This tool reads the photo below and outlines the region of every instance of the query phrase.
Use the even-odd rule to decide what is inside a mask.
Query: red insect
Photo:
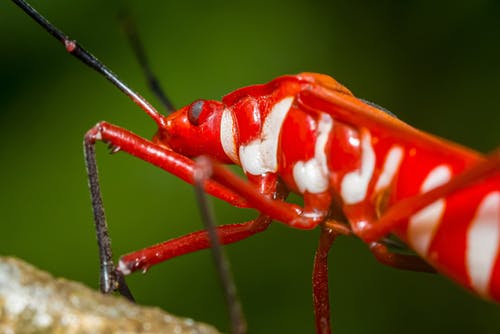
[[[198,100],[168,116],[163,116],[115,77],[102,64],[92,65],[128,95],[156,122],[158,129],[152,141],[141,138],[127,130],[105,122],[98,123],[85,135],[85,145],[101,253],[102,269],[102,289],[107,292],[117,289],[128,295],[122,276],[177,256],[210,247],[207,231],[197,232],[123,256],[120,260],[116,272],[112,262],[100,197],[94,158],[94,142],[101,141],[161,168],[190,183],[195,183],[195,175],[200,170],[208,173],[204,186],[205,191],[235,206],[255,208],[261,215],[251,222],[216,227],[221,244],[233,243],[265,230],[274,219],[298,229],[310,229],[320,226],[323,231],[316,255],[313,277],[314,303],[317,332],[326,333],[330,331],[327,277],[327,254],[335,237],[341,234],[358,236],[368,244],[371,251],[382,263],[399,268],[421,271],[437,270],[483,298],[500,301],[500,150],[487,156],[412,128],[381,108],[353,96],[351,92],[329,76],[311,73],[280,77],[266,84],[242,88],[225,96],[222,101]],[[418,253],[420,257],[391,253],[381,239],[392,233]],[[90,64],[96,59],[59,32],[57,38],[71,46],[68,51]],[[248,182],[234,175],[219,163],[240,165],[248,178]],[[284,201],[289,191],[303,195],[304,208]],[[198,156],[210,157],[197,163],[191,159]]]
[[[100,123],[88,133],[87,138],[103,140],[154,163],[191,182],[190,169],[193,163],[184,158],[206,155],[222,163],[235,163],[241,165],[250,182],[243,182],[219,165],[213,164],[215,183],[207,185],[207,191],[236,205],[254,207],[264,214],[295,228],[310,229],[319,225],[339,233],[353,233],[368,243],[379,257],[382,245],[375,242],[389,233],[394,233],[437,270],[484,297],[500,300],[500,156],[498,151],[488,157],[414,129],[390,115],[356,98],[345,88],[327,75],[304,73],[298,75],[280,77],[266,84],[243,88],[223,97],[222,102],[198,100],[165,118],[154,116],[160,127],[151,144],[126,131],[105,123]],[[189,241],[191,250],[207,246],[200,240],[188,235],[185,239],[173,241],[122,257],[118,270],[127,274],[184,252],[175,245]],[[282,186],[304,196],[304,209],[276,199]],[[227,243],[251,235],[253,231],[242,232],[241,226],[222,227],[221,241]],[[425,269],[416,259],[400,258],[403,262],[392,264]],[[221,183],[231,191],[215,188]],[[381,255],[389,262],[392,255]],[[247,204],[236,202],[243,197]]]

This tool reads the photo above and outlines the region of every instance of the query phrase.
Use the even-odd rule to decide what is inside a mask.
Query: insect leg
[[[427,263],[421,258],[415,255],[409,255],[391,252],[385,244],[378,242],[371,242],[369,246],[372,253],[379,262],[385,265],[398,269],[421,272],[435,273],[437,271]]]
[[[172,258],[209,248],[210,244],[208,234],[206,230],[201,230],[176,238],[125,255],[120,258],[118,269],[126,275],[139,270],[145,270],[158,263],[163,262]],[[217,226],[216,230],[220,241],[223,245],[240,241],[265,230],[269,225],[271,220],[268,216],[260,215],[257,219],[242,223]]]
[[[117,150],[121,150],[126,152],[163,169],[190,183],[193,183],[194,162],[190,159],[157,145],[126,130],[102,121],[86,133],[84,143],[86,160],[92,199],[101,264],[100,279],[100,286],[102,291],[107,293],[116,290],[125,295],[131,297],[120,272],[116,270],[112,261],[111,245],[107,229],[97,176],[97,171],[94,146],[96,141],[103,141],[109,143]],[[240,197],[214,181],[208,179],[204,186],[205,191],[235,206],[247,207],[247,203]]]
[[[115,151],[123,151],[160,168],[190,184],[194,183],[193,175],[194,169],[194,161],[182,155],[171,150],[158,145],[135,134],[127,130],[106,122],[100,122],[86,133],[85,138],[85,142],[94,143],[97,141],[102,141],[108,143],[115,148]],[[205,184],[205,191],[212,195],[217,197],[236,207],[249,207],[248,202],[236,193],[230,190],[216,181],[208,180]]]
[[[134,299],[125,281],[122,273],[117,272],[113,262],[111,245],[104,210],[98,176],[97,166],[95,156],[95,150],[94,143],[86,140],[84,144],[84,148],[86,164],[89,186],[91,194],[92,205],[97,239],[99,251],[100,265],[100,290],[104,293],[109,293],[118,290],[124,296],[133,301]]]
[[[126,255],[121,258],[118,270],[121,270],[124,274],[129,274],[138,270],[144,270],[155,264],[168,260],[168,259],[210,247],[208,232],[204,230],[179,237]],[[247,238],[257,233],[264,231],[269,225],[272,217],[262,214],[254,220],[238,224],[224,225],[216,227],[216,232],[222,245],[233,243]],[[288,191],[281,184],[277,184],[273,194],[268,194],[277,201],[282,201],[286,198]],[[213,182],[211,179],[205,179],[205,192],[207,188],[207,183]]]
[[[403,249],[404,244],[401,245],[392,239],[387,238],[383,238],[379,241],[370,243],[369,246],[371,252],[380,263],[398,269],[422,272],[426,272],[433,273],[437,271],[417,255],[404,254],[395,252],[388,247],[388,245],[401,249]],[[349,226],[334,220],[327,219],[324,223],[322,223],[324,229],[329,229],[334,231],[335,233],[343,235],[352,235],[353,233]]]
[[[326,217],[322,216],[308,215],[303,208],[297,205],[278,200],[274,200],[264,195],[251,183],[241,178],[224,166],[214,161],[211,161],[213,174],[212,175],[213,180],[226,187],[236,194],[247,201],[249,206],[274,219],[282,222],[292,227],[302,229],[313,229]]]
[[[328,283],[328,254],[333,242],[339,233],[327,227],[322,227],[321,232],[320,240],[315,254],[312,279],[313,287],[313,301],[316,325],[316,332],[319,333],[326,334],[331,333],[330,324],[330,309]]]

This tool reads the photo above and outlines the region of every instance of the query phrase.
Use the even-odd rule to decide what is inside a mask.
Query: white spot
[[[328,186],[328,181],[326,177],[325,179],[325,174],[321,171],[321,167],[316,159],[313,158],[305,162],[303,161],[298,161],[293,168],[293,176],[296,184],[300,193],[307,191],[311,193],[318,193],[322,192],[326,190]]]
[[[293,168],[293,176],[298,188],[301,193],[307,191],[311,193],[320,193],[326,191],[329,185],[327,159],[326,156],[325,149],[333,124],[333,118],[329,115],[322,112],[318,125],[318,131],[319,133],[315,145],[315,153],[314,157],[307,161],[300,161],[295,164]]]
[[[287,97],[276,103],[264,121],[262,132],[260,136],[246,145],[240,145],[239,154],[242,168],[248,173],[255,175],[261,175],[268,172],[276,173],[278,167],[277,152],[279,137],[283,122],[293,102],[294,97]]]
[[[260,140],[255,140],[247,145],[241,145],[239,151],[240,162],[242,167],[244,171],[254,175],[260,175],[265,173],[271,168],[268,168],[263,158],[261,150]]]
[[[432,170],[427,176],[422,185],[420,189],[421,193],[427,192],[437,187],[442,185],[450,180],[452,175],[449,166],[445,165],[439,165]]]
[[[124,275],[128,275],[132,272],[130,270],[121,259],[118,263],[117,269]]]
[[[444,199],[441,199],[429,205],[415,214],[411,216],[408,229],[409,237],[409,242],[417,253],[424,256],[428,253],[428,249],[435,233],[437,227],[445,210],[446,204]]]
[[[315,158],[319,163],[322,169],[323,173],[328,174],[327,158],[325,150],[333,125],[333,120],[331,116],[325,113],[322,113],[320,119],[318,123],[318,130],[319,134],[315,144]]]
[[[365,199],[368,187],[374,171],[376,157],[372,146],[370,133],[365,129],[361,129],[361,164],[360,169],[346,174],[342,180],[341,185],[341,194],[343,199],[346,204],[357,204]]]
[[[489,194],[482,200],[471,223],[467,233],[466,254],[466,266],[471,282],[472,287],[483,297],[488,297],[489,293],[489,285],[493,268],[497,257],[500,237],[500,192],[496,191]]]
[[[238,164],[239,162],[236,147],[236,136],[235,130],[236,132],[235,125],[233,115],[230,109],[225,108],[223,112],[221,121],[220,130],[220,138],[221,144],[225,153],[234,163]]]
[[[360,142],[359,138],[351,136],[349,136],[348,141],[351,146],[353,146],[358,147],[360,143]]]
[[[386,157],[382,171],[380,176],[375,187],[375,192],[385,188],[390,185],[395,175],[399,168],[402,161],[403,156],[403,152],[402,148],[398,146],[393,146],[390,150]]]
[[[444,199],[439,199],[416,213],[410,217],[408,228],[408,238],[410,243],[416,252],[423,256],[426,256],[431,242],[434,236],[436,229],[440,222],[446,207],[446,203]],[[451,169],[446,165],[441,165],[436,167],[428,174],[421,187],[420,192],[424,193],[433,189],[447,182],[451,179]]]

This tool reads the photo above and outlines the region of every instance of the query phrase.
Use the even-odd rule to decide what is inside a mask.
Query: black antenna
[[[86,163],[99,248],[101,269],[101,279],[100,283],[101,291],[108,293],[116,290],[131,301],[135,300],[126,284],[122,273],[116,270],[112,258],[111,246],[100,189],[94,148],[95,140],[92,133],[88,133],[85,138],[84,146]],[[228,306],[231,320],[232,334],[246,334],[246,323],[237,294],[235,285],[231,275],[228,262],[223,252],[216,229],[213,216],[202,185],[208,176],[204,172],[195,174],[195,189],[202,216],[202,220],[209,235],[211,245],[215,263],[224,291],[226,302]],[[82,62],[101,74],[136,103],[161,127],[164,122],[163,116],[143,98],[132,90],[102,63],[75,41],[71,39],[47,20],[28,4],[21,0],[11,0],[17,5],[42,27],[65,46],[66,50]],[[133,23],[129,20],[126,27],[126,31],[135,53],[144,71],[151,88],[169,112],[175,110],[173,106],[162,90],[149,66],[145,53]]]
[[[98,241],[100,261],[100,288],[102,292],[109,293],[117,290],[128,299],[133,301],[134,299],[124,280],[123,274],[117,271],[114,265],[112,257],[111,244],[104,212],[99,184],[95,159],[94,144],[94,140],[85,137],[85,156],[93,209],[97,240]],[[121,81],[103,64],[76,42],[68,38],[64,33],[54,26],[29,5],[25,2],[21,0],[11,0],[17,5],[49,33],[63,44],[68,52],[84,63],[104,76],[142,108],[160,125],[163,120],[162,116],[145,100],[133,91],[125,84]]]
[[[139,36],[136,24],[129,12],[124,10],[120,13],[119,18],[130,45],[145,76],[147,83],[151,90],[153,92],[164,107],[168,114],[174,112],[176,109],[162,88],[156,76],[152,70],[146,54],[144,50],[143,44]]]
[[[102,75],[143,109],[157,124],[159,127],[163,125],[164,119],[153,106],[142,97],[130,88],[122,81],[109,69],[94,56],[75,41],[71,39],[65,34],[52,24],[27,3],[21,0],[11,0],[50,34],[64,45],[67,51],[82,62]]]

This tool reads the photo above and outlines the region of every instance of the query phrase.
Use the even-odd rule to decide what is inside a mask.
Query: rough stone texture
[[[6,257],[0,257],[0,333],[10,334],[19,333],[136,333],[215,334],[219,332],[209,325],[195,322],[190,319],[179,318],[169,314],[157,308],[134,305],[123,298],[103,295],[79,283],[56,278],[18,259]]]

